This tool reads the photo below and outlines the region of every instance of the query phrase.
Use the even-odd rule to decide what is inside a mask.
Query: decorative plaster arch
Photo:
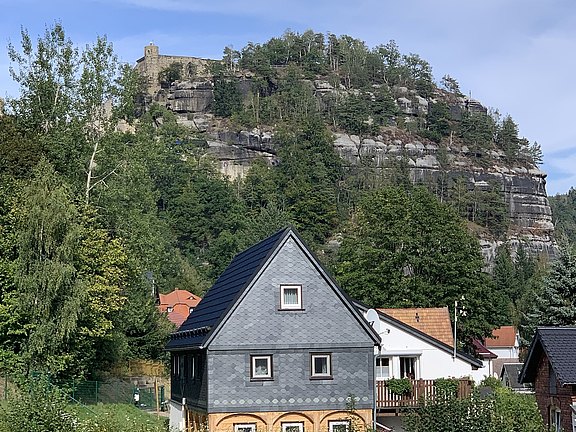
[[[272,424],[274,426],[284,418],[291,415],[302,417],[309,421],[310,423],[314,424],[314,420],[312,418],[305,414],[301,412],[285,412],[287,413],[283,413],[275,419],[274,420]]]
[[[222,422],[223,422],[232,418],[241,416],[246,417],[252,418],[265,424],[266,425],[267,423],[263,418],[257,415],[250,413],[244,413],[240,412],[238,413],[234,413],[220,419],[216,425],[216,427],[220,426]]]

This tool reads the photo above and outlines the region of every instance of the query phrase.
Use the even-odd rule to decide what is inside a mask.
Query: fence
[[[100,403],[122,403],[131,404],[135,403],[134,393],[138,392],[139,396],[138,407],[143,408],[156,409],[157,401],[162,407],[165,397],[165,389],[163,385],[158,385],[151,387],[137,387],[133,383],[118,379],[117,380],[99,381],[76,380],[66,381],[51,380],[52,384],[63,390],[73,401],[86,405],[92,405]],[[0,378],[0,400],[10,399],[14,385],[7,375]]]

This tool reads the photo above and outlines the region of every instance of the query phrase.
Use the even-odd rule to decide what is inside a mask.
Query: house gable
[[[278,348],[327,347],[372,347],[378,339],[373,330],[353,307],[348,299],[328,276],[294,233],[289,233],[268,262],[239,299],[209,340],[209,349],[243,348],[256,347],[262,349],[267,346]],[[281,300],[281,288],[284,285],[300,287],[302,304],[299,310],[282,309]]]
[[[167,350],[179,350],[194,347],[201,347],[208,339],[218,325],[256,275],[267,261],[270,255],[275,251],[278,243],[290,232],[290,228],[280,231],[237,255],[217,280],[177,332],[173,333],[166,347]]]
[[[545,355],[549,360],[551,367],[556,375],[561,385],[576,385],[576,362],[573,361],[576,357],[576,327],[538,327],[529,349],[527,358],[524,364],[520,377],[520,382],[525,383],[529,383],[534,382],[538,371],[538,365],[541,357]]]

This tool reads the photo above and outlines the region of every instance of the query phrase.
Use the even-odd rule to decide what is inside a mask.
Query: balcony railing
[[[420,399],[427,399],[434,398],[437,393],[437,388],[435,385],[435,380],[426,380],[421,379],[417,380],[411,380],[412,390],[409,394],[399,395],[391,392],[388,385],[388,381],[376,381],[376,402],[377,409],[383,410],[404,407],[413,407],[417,406]],[[465,398],[471,394],[473,386],[473,381],[468,379],[458,379],[457,398]]]

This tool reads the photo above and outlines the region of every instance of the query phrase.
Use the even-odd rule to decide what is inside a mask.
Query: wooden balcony
[[[407,407],[413,407],[417,406],[420,399],[429,399],[436,396],[436,388],[434,384],[435,380],[426,380],[420,379],[418,380],[411,380],[412,388],[412,393],[405,395],[398,395],[391,392],[386,381],[376,381],[376,406],[377,410],[385,411],[390,410]],[[460,379],[458,381],[457,398],[464,398],[470,395],[473,389],[474,381],[467,379]]]

